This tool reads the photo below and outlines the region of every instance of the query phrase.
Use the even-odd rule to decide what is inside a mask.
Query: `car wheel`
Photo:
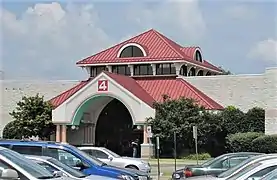
[[[133,165],[130,165],[126,166],[126,168],[139,170],[139,168]]]

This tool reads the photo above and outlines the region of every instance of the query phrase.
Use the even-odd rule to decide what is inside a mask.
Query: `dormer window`
[[[201,62],[203,61],[202,58],[201,52],[198,50],[196,50],[195,55],[195,60]]]
[[[142,57],[146,56],[146,53],[144,49],[139,44],[131,43],[129,44],[128,44],[124,46],[120,49],[117,57],[121,58],[134,57]]]

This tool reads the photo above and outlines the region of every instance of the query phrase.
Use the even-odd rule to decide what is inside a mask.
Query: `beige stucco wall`
[[[224,106],[231,105],[237,106],[244,111],[246,111],[250,108],[258,106],[266,109],[266,129],[268,134],[277,133],[277,111],[276,113],[277,105],[277,68],[271,68],[266,70],[264,74],[254,75],[242,75],[220,76],[198,77],[183,77],[190,83]],[[0,95],[0,113],[1,117],[0,122],[0,135],[4,127],[11,119],[8,113],[12,111],[19,100],[25,95],[35,95],[38,91],[41,94],[45,95],[45,99],[49,99],[66,90],[74,86],[79,81],[6,81],[2,80],[0,83],[2,91]],[[116,93],[122,93],[119,89]]]

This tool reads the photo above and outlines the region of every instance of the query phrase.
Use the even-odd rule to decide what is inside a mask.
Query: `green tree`
[[[155,137],[159,136],[161,149],[165,153],[172,153],[168,156],[172,156],[173,148],[173,136],[175,131],[177,135],[177,151],[178,155],[182,154],[184,149],[189,150],[194,150],[194,144],[192,131],[192,127],[195,125],[199,126],[199,132],[198,134],[200,143],[203,144],[208,140],[204,137],[210,134],[215,134],[210,131],[216,130],[220,131],[219,123],[214,120],[213,122],[213,118],[209,118],[209,122],[211,127],[210,129],[208,123],[205,124],[204,121],[209,114],[205,112],[204,108],[197,105],[197,102],[192,99],[182,98],[175,100],[170,99],[168,96],[164,96],[164,101],[160,103],[155,103],[154,106],[156,113],[155,117],[148,118],[148,123],[152,126],[152,130]]]
[[[18,139],[21,138],[20,133],[17,128],[17,126],[16,121],[12,121],[10,122],[4,127],[3,132],[3,138],[10,139],[14,139],[14,138]]]
[[[10,113],[14,120],[14,124],[13,129],[19,133],[15,136],[25,137],[38,136],[41,138],[49,138],[49,137],[54,130],[54,126],[52,123],[52,106],[49,102],[45,101],[43,96],[39,96],[39,94],[35,95],[37,96],[25,97],[27,96],[22,97],[22,100],[18,102],[16,107],[14,111]]]
[[[248,111],[245,115],[246,120],[245,124],[247,124],[248,130],[248,132],[264,132],[265,130],[265,110],[261,108],[257,107],[255,107],[253,108],[248,110]]]
[[[220,113],[222,117],[222,130],[226,132],[226,136],[228,134],[234,134],[239,132],[243,133],[244,132],[248,132],[248,125],[246,122],[245,117],[245,113],[243,112],[239,109],[233,106],[229,106],[226,108]]]

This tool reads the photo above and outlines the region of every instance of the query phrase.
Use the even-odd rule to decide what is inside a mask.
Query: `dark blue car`
[[[139,179],[139,176],[145,176],[145,174],[140,174],[142,172],[109,166],[95,158],[90,156],[87,154],[81,151],[77,148],[66,143],[60,143],[43,141],[9,140],[0,140],[0,146],[8,148],[13,150],[19,153],[28,155],[47,156],[52,157],[57,159],[63,163],[81,171],[87,175],[97,175],[115,178],[125,180],[135,180]]]

